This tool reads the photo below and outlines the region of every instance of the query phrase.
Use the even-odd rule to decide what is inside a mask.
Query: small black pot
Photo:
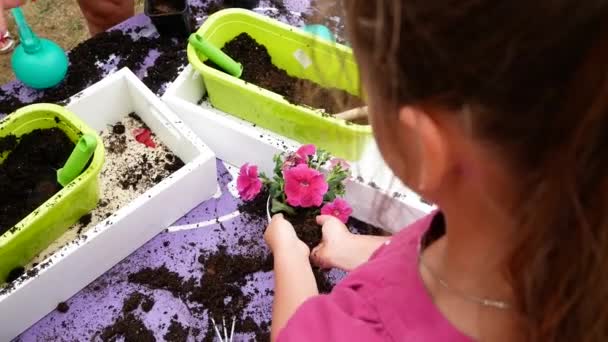
[[[192,26],[191,15],[187,0],[145,0],[144,9],[144,13],[150,18],[161,35],[166,34],[183,36],[186,37],[192,32]]]
[[[224,5],[228,7],[232,7],[249,9],[250,10],[258,6],[259,2],[259,0],[224,0]]]

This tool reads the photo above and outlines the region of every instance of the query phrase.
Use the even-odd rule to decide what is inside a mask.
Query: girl
[[[528,1],[458,0],[344,0],[350,36],[359,65],[377,143],[388,165],[403,182],[438,205],[440,210],[387,239],[351,235],[335,218],[318,217],[324,235],[323,242],[311,252],[296,236],[290,224],[279,215],[273,218],[265,237],[274,254],[276,285],[271,339],[282,341],[499,341],[607,341],[608,335],[608,158],[608,0],[544,0]],[[337,267],[353,271],[328,295],[319,297],[308,256],[323,267]]]

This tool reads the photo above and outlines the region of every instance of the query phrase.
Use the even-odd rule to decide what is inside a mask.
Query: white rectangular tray
[[[232,165],[239,166],[247,162],[258,165],[263,172],[271,173],[274,166],[272,156],[277,153],[294,150],[301,144],[248,122],[214,109],[206,102],[201,103],[205,90],[201,75],[189,65],[169,87],[162,98],[173,110],[199,137],[203,138],[220,159]],[[352,165],[353,177],[348,183],[346,198],[353,207],[355,218],[383,227],[388,231],[395,232],[409,223],[433,210],[433,206],[426,203],[416,194],[401,184],[394,176],[381,157],[375,144],[370,144],[362,159]]]
[[[39,265],[37,275],[21,281],[17,280],[14,289],[0,296],[0,341],[9,341],[53,310],[59,302],[65,301],[199,204],[213,196],[217,192],[216,161],[215,154],[128,69],[122,69],[73,97],[66,107],[99,132],[132,112],[137,113],[163,143],[175,154],[183,160],[186,165],[87,232],[85,240],[76,244],[71,242]]]

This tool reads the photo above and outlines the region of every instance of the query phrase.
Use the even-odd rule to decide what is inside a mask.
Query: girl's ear
[[[449,156],[447,140],[448,140],[447,132],[425,111],[418,107],[408,107],[401,108],[399,115],[399,123],[404,132],[413,132],[417,136],[409,141],[416,141],[418,153],[416,158],[419,165],[417,165],[418,175],[413,185],[417,187],[415,190],[423,193],[433,193],[440,187],[448,172]]]

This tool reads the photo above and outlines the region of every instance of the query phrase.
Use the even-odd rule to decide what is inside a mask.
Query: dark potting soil
[[[244,68],[241,79],[284,96],[290,102],[324,110],[328,113],[335,114],[346,110],[363,106],[363,102],[358,98],[340,89],[327,89],[311,81],[290,76],[285,70],[279,68],[272,63],[272,59],[265,46],[258,43],[246,33],[242,33],[225,45],[222,50],[234,59],[242,64]],[[217,69],[223,70],[208,60],[206,64]]]
[[[0,235],[3,234],[47,200],[57,193],[61,188],[56,179],[56,170],[62,167],[74,148],[74,144],[63,131],[57,128],[41,130],[35,130],[20,137],[18,143],[0,166],[0,216]]]
[[[247,276],[260,271],[268,272],[272,270],[273,266],[272,256],[268,255],[249,256],[235,255],[228,254],[225,247],[220,247],[218,252],[199,256],[199,261],[203,266],[203,275],[198,279],[193,278],[188,280],[162,266],[158,268],[145,268],[128,276],[130,282],[139,284],[152,289],[160,289],[170,291],[176,298],[180,298],[194,313],[208,312],[208,316],[217,320],[223,317],[242,317],[235,325],[235,333],[254,333],[259,336],[267,333],[268,323],[259,326],[250,318],[243,317],[243,311],[248,306],[252,299],[252,295],[244,292],[242,288],[247,282]],[[213,341],[214,333],[209,334],[204,340]],[[246,245],[247,241],[240,244]]]
[[[18,140],[15,135],[11,135],[0,138],[0,155],[4,152],[10,151],[12,150],[17,146]]]
[[[189,334],[190,329],[182,325],[177,321],[172,319],[167,332],[163,337],[165,342],[187,342]]]
[[[69,311],[70,307],[66,302],[61,302],[57,305],[56,309],[58,312],[63,313],[67,313]]]
[[[295,217],[288,217],[294,228],[299,239],[303,241],[311,250],[319,244],[322,238],[322,229],[316,222],[317,211],[299,211]],[[238,206],[244,224],[255,224],[259,226],[265,227],[267,220],[267,194],[262,193],[252,201],[242,203]],[[384,230],[351,217],[348,222],[347,226],[351,232],[356,234],[381,236],[386,234]],[[313,267],[313,271],[320,293],[329,293],[333,289],[333,285],[327,277],[327,273],[323,270]],[[262,237],[263,231],[259,236]]]
[[[189,290],[185,285],[184,278],[178,274],[169,270],[165,265],[158,268],[145,268],[136,273],[130,274],[128,277],[129,282],[143,285],[151,289],[160,289],[168,291],[178,298],[182,298],[182,293]],[[189,286],[190,290],[193,286]]]
[[[243,8],[248,9],[252,9],[258,6],[259,2],[259,0],[224,0],[224,5],[228,7]]]
[[[25,268],[23,267],[16,267],[10,271],[7,277],[6,282],[10,283],[14,281],[20,277],[25,273]]]
[[[150,0],[152,5],[151,9],[152,14],[164,14],[175,13],[183,10],[183,4],[181,8],[180,8],[179,4],[185,1],[173,0]]]
[[[135,310],[140,307],[145,312],[149,312],[153,307],[155,303],[154,299],[151,297],[141,293],[142,292],[135,292],[131,294],[124,300],[123,305],[122,312],[126,314]]]
[[[202,17],[206,16],[211,15],[221,10],[229,8],[238,8],[253,9],[259,5],[259,0],[206,0],[202,6],[196,6],[191,7],[191,12],[193,16],[198,17]]]
[[[119,317],[113,324],[103,329],[98,336],[103,342],[113,342],[123,340],[126,342],[155,342],[156,340],[152,331],[146,327],[142,320],[133,314],[129,313]]]
[[[78,222],[82,225],[84,226],[88,225],[91,221],[92,219],[92,215],[91,213],[87,213],[80,218]]]

